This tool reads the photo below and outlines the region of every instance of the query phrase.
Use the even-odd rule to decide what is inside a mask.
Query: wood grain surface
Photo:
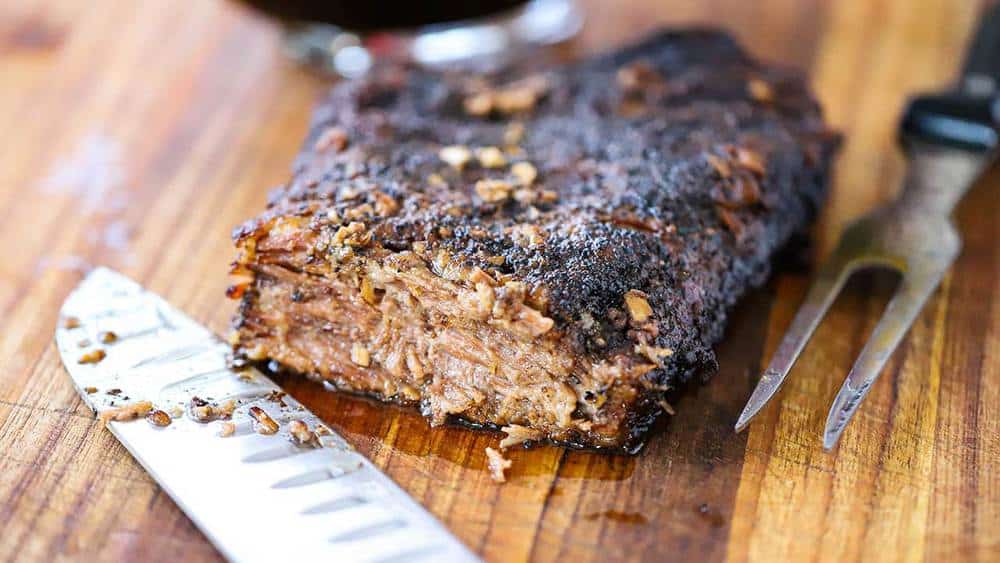
[[[893,280],[865,274],[852,282],[800,360],[780,398],[741,436],[731,426],[808,286],[808,271],[782,271],[734,311],[715,379],[683,398],[638,457],[613,457],[549,448],[513,452],[508,484],[499,487],[489,479],[483,450],[500,437],[457,428],[432,429],[412,412],[330,394],[305,380],[284,380],[288,391],[323,417],[489,561],[739,560],[851,561],[1000,560],[1000,192],[1000,173],[992,172],[968,195],[956,214],[966,247],[833,453],[821,450],[820,436],[829,404],[891,292]],[[225,1],[9,0],[0,4],[0,235],[9,245],[0,276],[0,560],[219,560],[220,555],[81,403],[60,364],[52,339],[58,307],[89,266],[103,263],[127,273],[221,333],[233,306],[222,297],[231,254],[229,229],[263,207],[267,189],[284,181],[305,130],[312,103],[329,84],[284,60],[274,26]],[[847,135],[829,205],[816,232],[815,255],[826,253],[846,221],[893,196],[904,166],[894,147],[894,126],[906,93],[950,81],[982,5],[961,0],[592,0],[590,24],[567,52],[577,54],[606,49],[664,23],[708,23],[727,27],[760,57],[806,68],[832,122]]]

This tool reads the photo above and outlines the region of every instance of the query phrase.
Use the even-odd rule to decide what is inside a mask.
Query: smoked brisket
[[[399,67],[380,68],[366,78],[338,84],[316,112],[310,133],[289,182],[272,193],[266,211],[233,231],[238,252],[231,295],[242,300],[231,337],[237,354],[252,360],[271,361],[344,390],[420,407],[435,425],[453,419],[506,430],[505,445],[542,440],[591,447],[633,449],[664,406],[663,393],[716,368],[712,346],[722,337],[728,311],[747,290],[766,281],[774,252],[809,225],[824,197],[830,162],[839,137],[828,129],[800,73],[756,63],[727,35],[709,30],[663,31],[630,48],[570,65],[477,76]]]

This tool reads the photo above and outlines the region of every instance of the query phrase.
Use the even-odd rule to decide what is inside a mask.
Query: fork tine
[[[824,449],[829,450],[835,446],[847,424],[879,376],[884,365],[912,324],[928,299],[938,285],[957,251],[937,257],[933,264],[929,263],[918,269],[912,269],[904,274],[899,289],[887,306],[886,310],[856,361],[834,401],[828,416],[824,436]]]
[[[777,392],[783,383],[790,369],[848,278],[857,266],[847,252],[845,246],[839,246],[820,269],[793,321],[735,425],[735,431],[740,433]]]

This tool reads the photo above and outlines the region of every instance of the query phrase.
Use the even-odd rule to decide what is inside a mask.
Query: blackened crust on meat
[[[346,388],[404,402],[419,402],[433,419],[458,416],[476,424],[516,424],[541,428],[544,439],[601,447],[634,447],[658,410],[652,407],[665,390],[716,369],[712,345],[722,337],[728,311],[741,295],[767,278],[772,255],[795,233],[807,227],[823,199],[831,157],[838,143],[798,73],[755,63],[725,34],[708,30],[661,32],[630,48],[569,66],[528,73],[512,71],[486,78],[399,68],[384,69],[365,79],[338,85],[318,110],[290,182],[273,193],[266,212],[233,231],[241,252],[234,271],[251,277],[235,322],[236,350],[255,359],[272,359]],[[325,342],[337,346],[370,333],[330,328],[307,303],[337,303],[344,291],[312,280],[349,276],[372,307],[380,307],[388,275],[381,265],[401,262],[449,281],[459,297],[483,284],[488,311],[463,316],[442,303],[433,311],[421,301],[409,313],[441,337],[447,326],[483,335],[487,324],[547,351],[546,362],[574,364],[567,372],[533,366],[579,397],[574,412],[547,419],[527,406],[495,405],[511,391],[496,394],[483,383],[446,383],[460,389],[461,401],[440,408],[441,383],[433,373],[406,378],[406,389],[387,392],[316,358]],[[381,378],[391,378],[379,351],[368,361],[355,349],[351,361]],[[579,380],[602,362],[615,364],[611,375]],[[531,376],[531,383],[551,391],[552,382]],[[369,323],[388,322],[384,308]],[[413,289],[417,277],[396,284]],[[419,357],[434,371],[431,354]],[[617,403],[593,399],[595,392]]]

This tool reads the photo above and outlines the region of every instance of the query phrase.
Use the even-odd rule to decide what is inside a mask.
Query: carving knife
[[[403,561],[479,561],[475,556],[424,509],[352,447],[262,373],[250,367],[229,368],[229,345],[156,295],[114,271],[100,267],[92,271],[65,301],[55,339],[64,364],[86,404],[98,413],[139,414],[135,421],[110,421],[107,427],[230,561],[276,561],[302,556],[311,560],[388,562]]]

